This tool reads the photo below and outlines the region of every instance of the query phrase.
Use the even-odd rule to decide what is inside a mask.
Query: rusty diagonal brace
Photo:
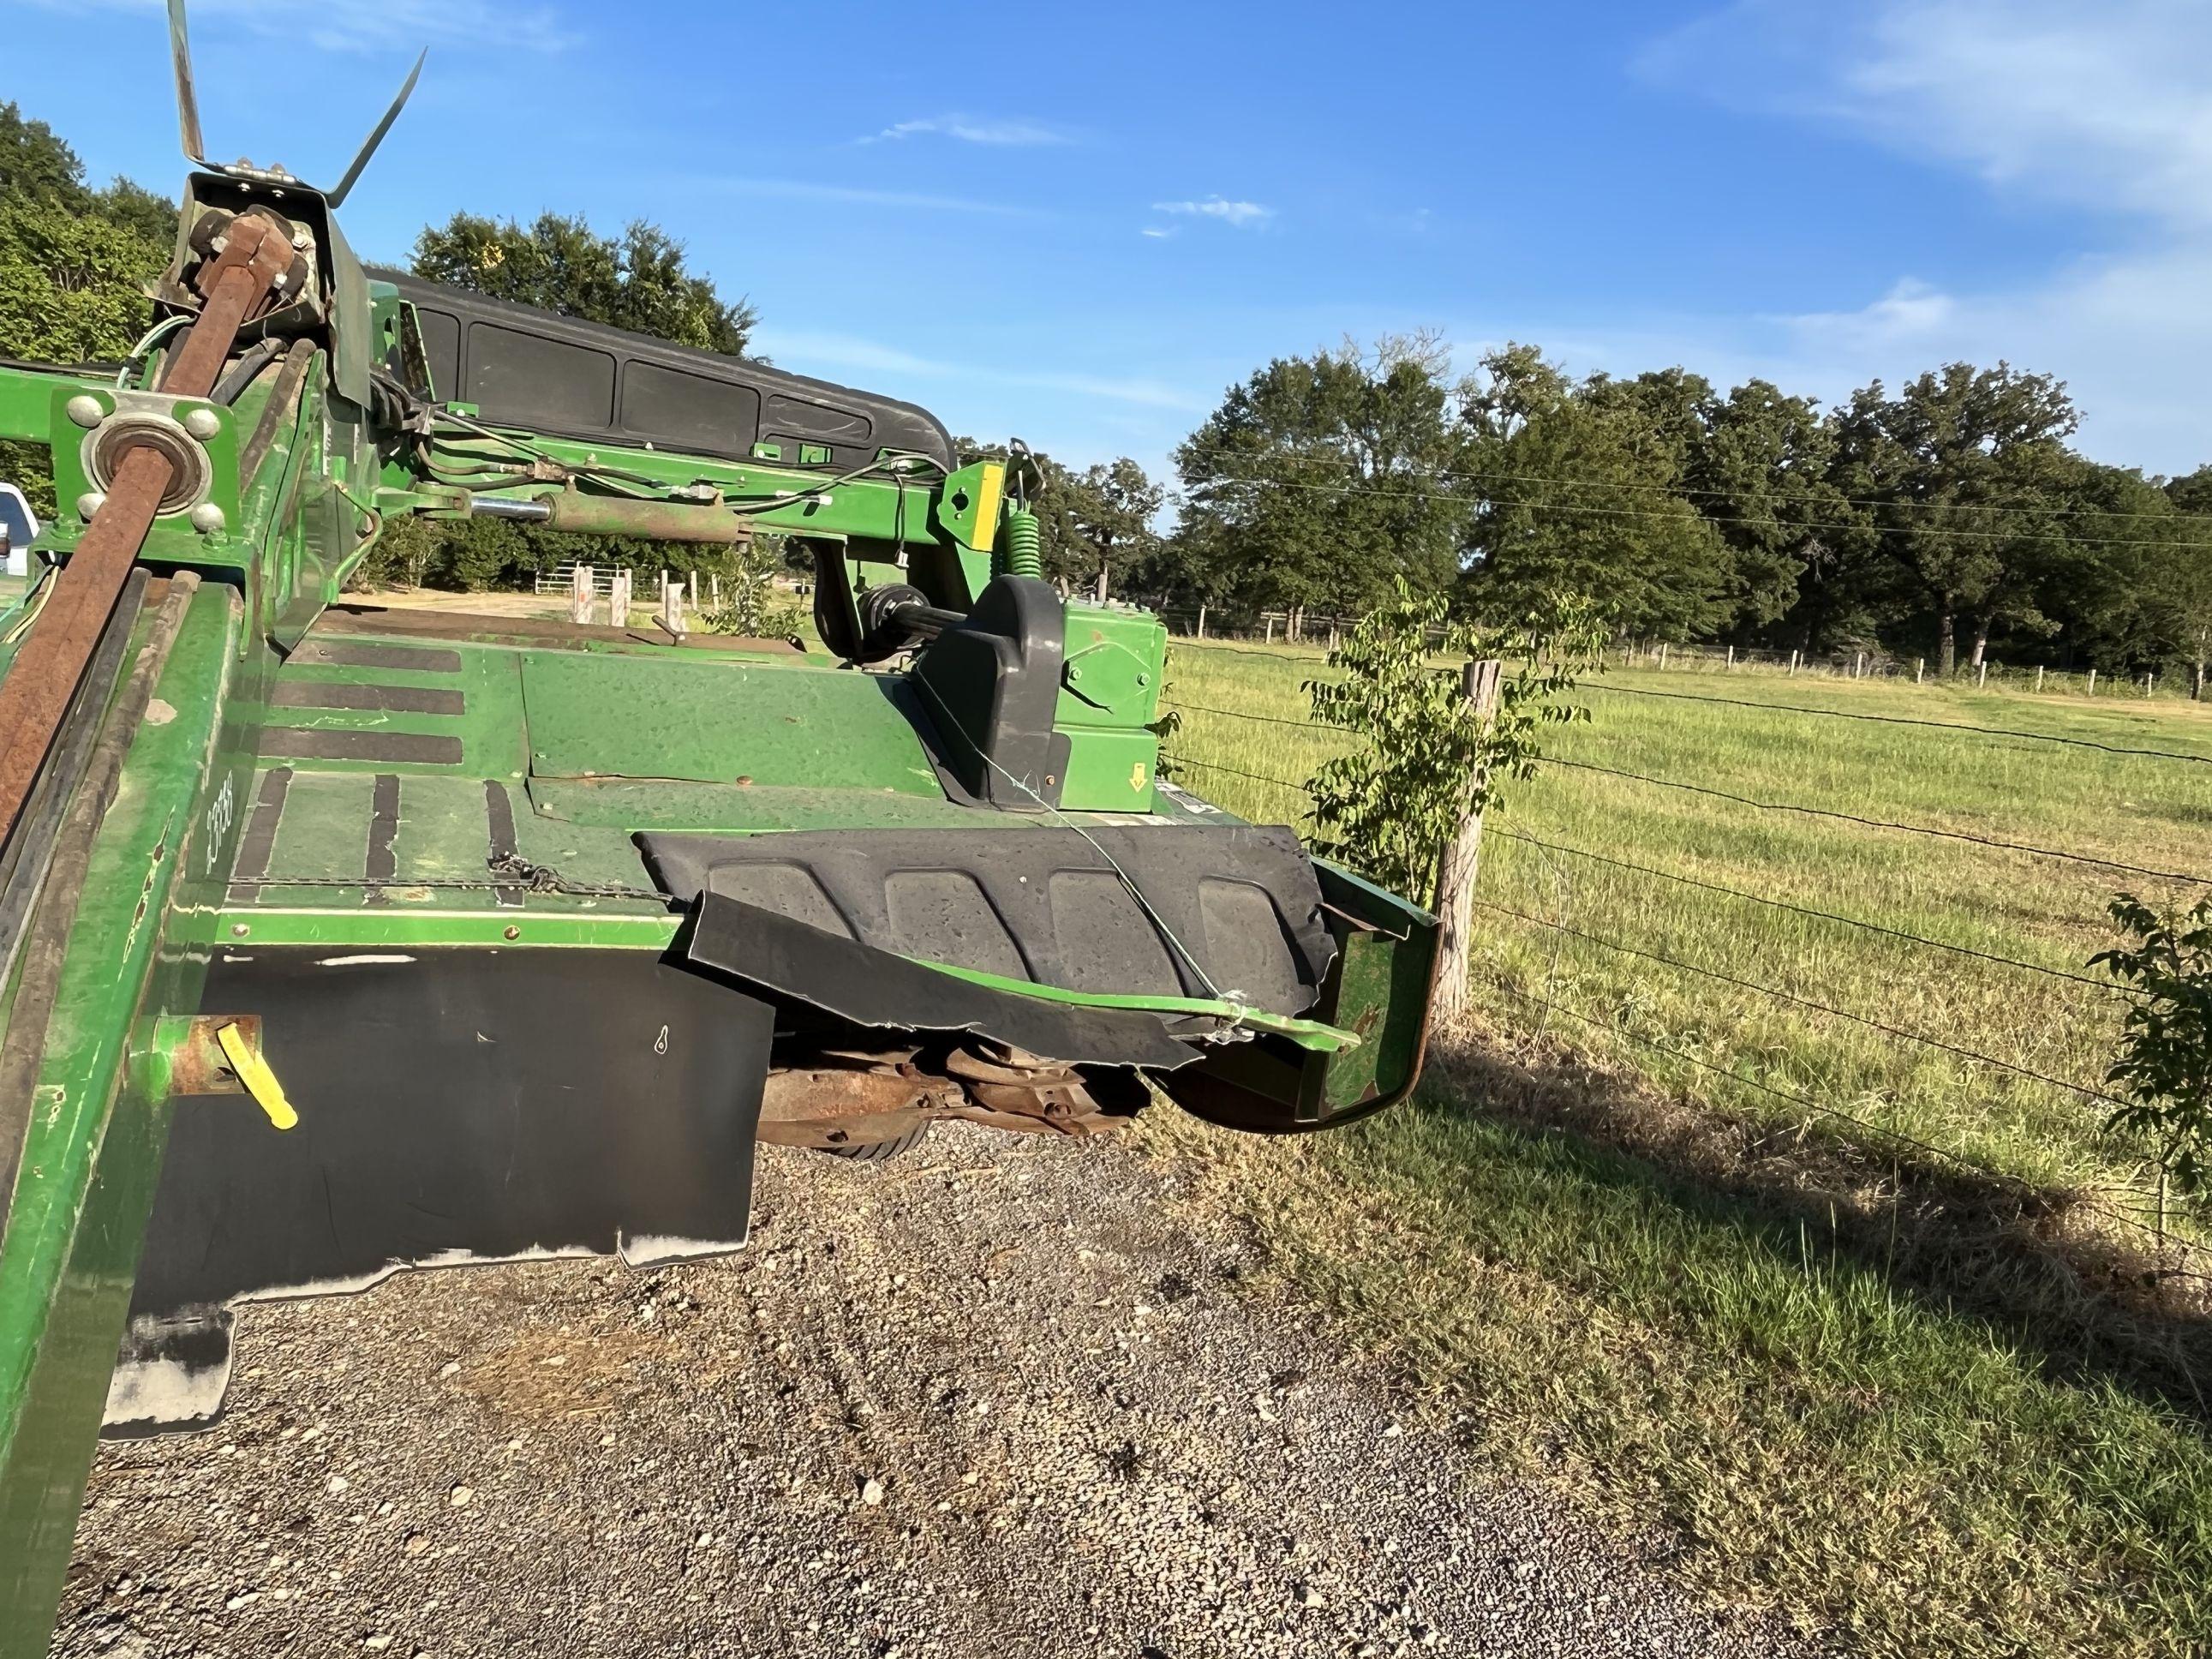
[[[126,451],[113,465],[106,497],[64,568],[52,577],[54,590],[0,684],[0,847],[6,846],[130,571],[174,478],[173,463],[155,449],[140,445]],[[204,398],[213,390],[240,327],[261,306],[294,257],[288,235],[270,220],[248,211],[230,222],[221,252],[204,263],[193,278],[204,303],[165,372],[159,389],[182,397]]]

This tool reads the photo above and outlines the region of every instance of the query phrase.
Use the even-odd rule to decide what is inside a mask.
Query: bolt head
[[[223,529],[226,523],[225,514],[219,505],[212,501],[203,501],[192,508],[188,516],[192,527],[204,534],[213,534]]]
[[[106,416],[106,408],[99,398],[90,393],[81,393],[70,398],[64,406],[67,417],[76,425],[88,429],[98,426]]]
[[[89,521],[104,504],[106,498],[104,492],[95,491],[88,491],[79,496],[76,503],[76,512],[82,519]]]
[[[204,443],[212,440],[221,431],[221,419],[212,409],[195,407],[184,416],[182,423],[185,430],[192,438]]]
[[[503,939],[511,941],[519,939],[520,931],[519,927],[511,925],[503,929]]]
[[[243,923],[236,923],[232,926],[230,932],[234,937],[242,938],[249,936],[250,931],[249,925]]]

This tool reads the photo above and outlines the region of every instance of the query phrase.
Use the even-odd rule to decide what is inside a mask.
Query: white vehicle
[[[28,544],[40,528],[21,489],[12,483],[0,483],[0,573],[16,577],[28,574]]]

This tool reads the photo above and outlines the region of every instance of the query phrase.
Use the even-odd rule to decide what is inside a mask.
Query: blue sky
[[[199,0],[192,10],[203,119],[211,148],[332,180],[423,44],[431,50],[422,87],[345,212],[349,237],[368,258],[403,258],[416,228],[459,209],[527,217],[544,208],[662,222],[728,293],[749,294],[764,315],[758,344],[787,367],[913,398],[978,437],[1019,435],[1076,465],[1128,453],[1157,469],[1227,386],[1271,356],[1424,326],[1442,331],[1462,364],[1503,340],[1533,340],[1578,371],[1686,365],[1727,385],[1757,374],[1826,399],[1957,356],[2056,372],[2084,406],[2081,447],[2100,459],[2179,471],[2212,458],[2212,7],[2174,0],[1854,0],[1852,4],[1310,4],[803,6],[550,0]],[[162,19],[155,0],[0,0],[0,93],[57,126],[92,168],[173,188],[179,173]]]

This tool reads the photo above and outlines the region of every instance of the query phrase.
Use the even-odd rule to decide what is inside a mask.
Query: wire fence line
[[[1785,678],[1906,680],[1930,690],[1961,688],[2118,702],[2197,700],[2197,688],[2187,676],[2172,681],[2156,670],[2143,673],[2002,664],[1990,658],[1960,664],[1947,677],[1938,669],[1931,676],[1926,658],[1907,659],[1875,649],[1790,650],[1630,640],[1614,642],[1607,652],[1608,661],[1630,669],[1723,675],[1741,673]],[[1194,608],[1154,607],[1178,648],[1236,648],[1255,642],[1266,647],[1304,644],[1305,651],[1278,653],[1285,659],[1316,667],[1362,619],[1360,612],[1320,616],[1282,610],[1239,611],[1203,605]],[[1447,642],[1443,629],[1431,629],[1431,644],[1440,651]]]
[[[1502,981],[1496,988],[1511,997],[1549,1012],[1559,1013],[1601,1032],[1794,1106],[1811,1116],[1850,1125],[1875,1139],[1929,1155],[1947,1164],[2003,1187],[2027,1202],[2039,1202],[2049,1196],[2023,1177],[1827,1103],[1802,1091],[1784,1088],[1657,1040],[1614,1021]],[[2206,1247],[2176,1237],[2124,1209],[2091,1200],[2080,1200],[2077,1206],[2087,1214],[2148,1237],[2192,1259],[2205,1254]],[[2212,1274],[2190,1268],[2163,1268],[2166,1276],[2212,1284]]]
[[[1796,803],[1765,801],[1703,785],[1550,755],[1542,763],[1606,775],[1656,787],[1687,791],[1763,811],[1793,813],[1837,820],[1867,828],[1960,842],[2060,861],[2081,864],[2192,885],[2212,885],[2212,877],[2161,869],[2070,851],[1926,825],[1881,819]],[[1163,758],[1174,764],[1231,772],[1251,780],[1302,793],[1308,791],[1309,784],[1244,770],[1163,750]],[[1255,718],[1231,714],[1231,718]]]
[[[1477,895],[1474,902],[1487,911],[1612,952],[1705,979],[1879,1033],[1895,1042],[1918,1046],[2090,1101],[2114,1106],[2124,1103],[2106,1091],[1770,984],[1516,909]],[[1914,933],[1881,922],[1825,910],[1495,825],[1487,833],[1560,856],[1588,860],[1660,880],[1985,962],[1995,966],[2123,996],[2141,994],[2134,987]],[[1621,1024],[1533,994],[1501,978],[1494,988],[1563,1013],[1593,1027],[1784,1101],[1814,1116],[1844,1121],[1887,1141],[1907,1146],[1992,1180],[2030,1190],[2024,1178],[1962,1153],[1912,1136],[1651,1039]],[[1922,834],[2081,865],[2202,885],[2206,878],[2051,848],[1741,796],[1685,781],[1552,757],[1555,763],[1644,783],[1693,789],[1764,811],[1802,811],[1881,830]],[[1227,775],[1302,795],[1311,786],[1286,777],[1163,750],[1165,766]],[[2083,1211],[2188,1250],[2198,1249],[2125,1209],[2079,1198]],[[1187,702],[1180,706],[1215,719],[1297,726],[1346,737],[1354,734],[1279,716]],[[1905,720],[1899,723],[2000,736],[2043,736],[1933,721]],[[1779,713],[1823,717],[1838,711],[1756,703]],[[2190,762],[2203,757],[2153,750],[2125,750]],[[2170,1273],[2212,1283],[2212,1276],[2176,1268]],[[2105,750],[2112,746],[2086,742],[2081,746]]]
[[[2192,885],[2212,885],[2212,877],[2167,870],[1938,827],[1881,819],[1797,803],[1767,801],[1703,785],[1560,757],[1547,757],[1544,763],[1607,775],[1652,786],[1686,791],[1765,811],[1793,813],[1850,823],[1869,828],[1956,841],[2052,860],[2081,864]]]
[[[2115,755],[2212,765],[2212,755],[2109,743],[2090,738],[1960,721],[1944,720],[1734,697],[1706,693],[1670,691],[1592,678],[1583,681],[1578,690],[1736,707],[1759,711],[1924,728],[1972,736],[2036,742],[2088,749]],[[1326,658],[1252,647],[1222,641],[1177,641],[1174,648],[1206,650],[1286,661],[1308,669],[1326,668]],[[1204,712],[1291,725],[1312,724],[1242,711],[1206,708]],[[1457,669],[1438,669],[1438,673],[1456,678]]]
[[[1601,935],[1556,921],[1534,915],[1477,896],[1474,901],[1477,906],[1529,925],[1551,929],[1601,947],[1748,990],[1806,1010],[1863,1026],[1894,1038],[1907,1041],[2114,1106],[2129,1103],[2099,1088],[2035,1070],[1925,1033],[1895,1025],[1770,984],[1752,981],[1714,968]]]
[[[2116,755],[2147,757],[2212,765],[2212,755],[2114,744],[2077,737],[1966,723],[1764,702],[1757,699],[1728,697],[1699,693],[1680,693],[1593,680],[1585,682],[1580,689],[1616,694],[1740,707],[1765,711],[1921,727],[1975,735],[2083,747]]]

